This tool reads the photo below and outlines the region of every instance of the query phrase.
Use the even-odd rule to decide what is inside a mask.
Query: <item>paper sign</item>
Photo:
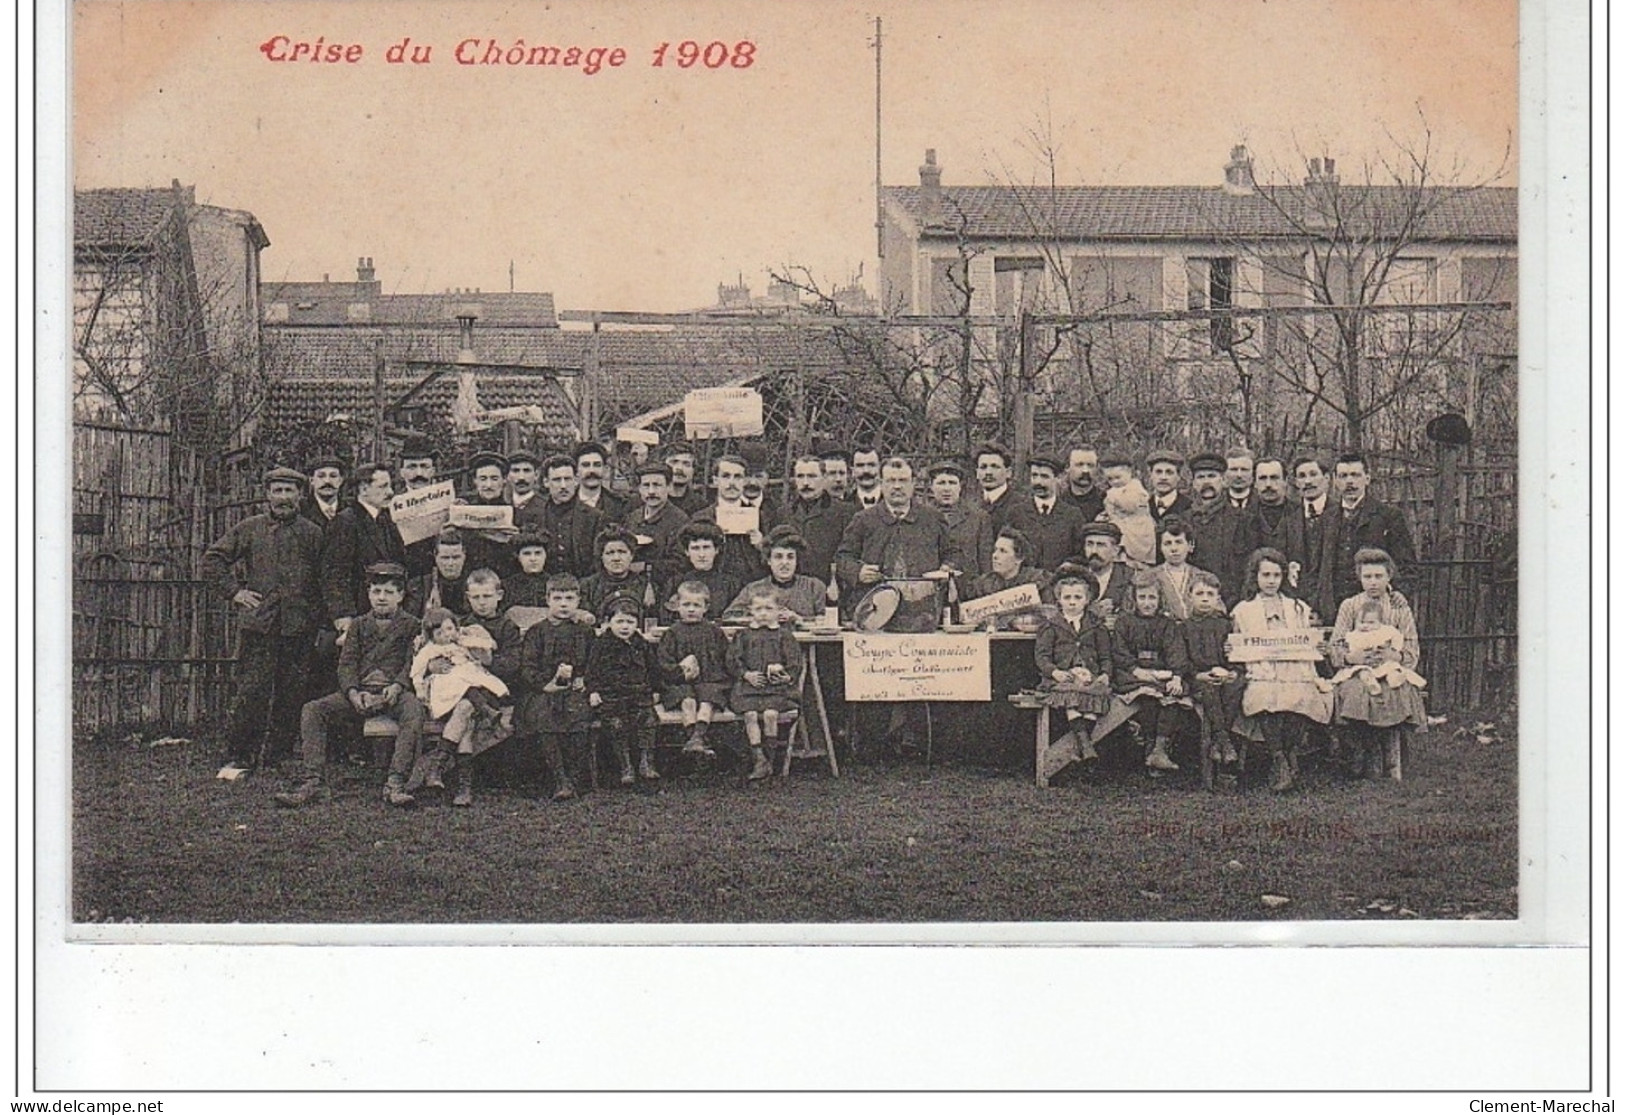
[[[390,513],[403,542],[408,545],[435,535],[447,522],[456,497],[454,483],[448,480],[400,493],[391,500]]]
[[[449,524],[462,529],[485,530],[514,530],[513,509],[510,505],[489,505],[455,504],[449,510]]]
[[[1232,662],[1291,661],[1318,662],[1323,657],[1317,649],[1323,637],[1317,629],[1269,635],[1245,635],[1233,633],[1226,638],[1227,659]]]
[[[935,701],[984,702],[991,699],[990,643],[987,634],[900,634],[848,632],[842,638],[846,698],[850,701]]]
[[[725,535],[746,535],[760,528],[760,508],[753,506],[732,506],[717,504],[716,509],[717,525]]]
[[[963,623],[976,624],[996,616],[1035,609],[1042,606],[1038,586],[1028,583],[960,603]]]
[[[657,432],[650,430],[623,426],[617,428],[615,436],[617,441],[628,444],[641,444],[651,446],[657,446],[660,440]]]
[[[685,436],[689,439],[703,439],[715,437],[742,437],[761,436],[764,431],[763,400],[759,392],[751,387],[697,389],[687,393],[684,400]]]

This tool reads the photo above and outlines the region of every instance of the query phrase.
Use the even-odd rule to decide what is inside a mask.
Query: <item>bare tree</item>
[[[1284,441],[1301,441],[1319,426],[1320,413],[1334,418],[1337,438],[1353,448],[1371,445],[1375,424],[1417,399],[1441,396],[1472,343],[1467,334],[1485,323],[1481,304],[1501,283],[1492,273],[1463,274],[1444,291],[1446,244],[1463,238],[1461,223],[1474,220],[1485,190],[1503,174],[1505,162],[1489,177],[1471,177],[1462,162],[1442,157],[1424,120],[1421,138],[1409,144],[1390,137],[1391,150],[1363,163],[1347,182],[1332,159],[1308,158],[1305,178],[1256,185],[1244,210],[1232,197],[1219,197],[1208,217],[1214,237],[1232,253],[1235,293],[1250,293],[1264,307],[1264,316],[1249,320],[1216,314],[1207,333],[1213,349],[1240,377],[1247,408],[1245,434],[1254,435],[1250,385],[1254,367],[1288,390],[1297,407],[1281,407],[1279,392],[1267,392]],[[1324,313],[1294,311],[1324,306]]]

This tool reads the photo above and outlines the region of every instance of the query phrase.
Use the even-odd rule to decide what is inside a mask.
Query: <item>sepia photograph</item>
[[[70,937],[188,925],[947,926],[991,942],[1009,922],[1058,940],[1085,923],[1465,923],[1519,919],[1520,755],[1519,688],[1519,13],[1517,3],[1044,4],[898,6],[346,4],[81,0],[71,14],[71,582]]]

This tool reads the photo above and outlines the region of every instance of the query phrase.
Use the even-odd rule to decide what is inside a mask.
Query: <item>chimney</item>
[[[1311,158],[1308,163],[1308,175],[1305,181],[1305,186],[1323,185],[1334,186],[1338,184],[1338,177],[1335,172],[1335,159],[1328,158]]]
[[[375,281],[375,273],[372,257],[360,257],[357,264],[357,282],[362,283],[369,283]]]
[[[941,170],[937,163],[936,149],[927,149],[925,153],[925,161],[919,168],[920,218],[923,224],[928,225],[938,223],[941,218],[942,201],[941,186]]]
[[[1227,195],[1248,195],[1254,192],[1255,185],[1253,169],[1253,161],[1246,146],[1238,144],[1232,147],[1229,160],[1224,169],[1225,180],[1223,189]]]

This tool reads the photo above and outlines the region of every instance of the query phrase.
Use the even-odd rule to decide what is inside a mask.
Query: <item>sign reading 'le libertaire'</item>
[[[913,700],[983,702],[991,700],[990,643],[986,633],[960,634],[935,633],[903,634],[848,632],[843,635],[844,681],[848,701],[908,701]]]
[[[714,437],[755,437],[764,434],[763,398],[754,388],[738,387],[694,389],[685,395],[684,406],[685,436],[690,439],[706,439]]]
[[[390,502],[390,516],[396,525],[403,542],[408,545],[436,535],[447,522],[456,497],[454,481],[447,480],[416,489],[412,489],[395,496]]]

